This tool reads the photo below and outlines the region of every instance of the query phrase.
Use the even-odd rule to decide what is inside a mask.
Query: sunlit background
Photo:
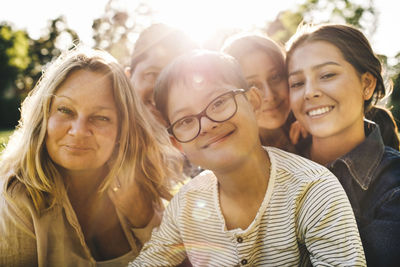
[[[277,41],[284,44],[294,32],[301,21],[317,23],[322,22],[344,22],[352,24],[360,28],[370,40],[374,49],[381,57],[387,70],[388,77],[393,79],[395,86],[395,92],[390,103],[396,116],[400,111],[400,94],[396,88],[400,86],[400,37],[395,26],[400,2],[393,0],[259,0],[82,0],[35,0],[13,0],[5,2],[0,10],[0,41],[8,45],[5,49],[8,58],[6,63],[0,61],[0,112],[1,116],[0,129],[13,127],[19,115],[18,108],[20,102],[33,87],[47,63],[78,40],[91,46],[105,49],[115,56],[122,64],[127,64],[135,41],[139,33],[153,22],[163,22],[181,29],[201,44],[210,49],[218,49],[226,37],[241,30],[261,30]],[[3,122],[5,114],[10,118],[10,122]]]
[[[92,28],[93,20],[105,16],[107,4],[113,6],[114,10],[126,11],[131,14],[142,4],[152,9],[152,15],[146,19],[138,20],[139,24],[146,24],[152,21],[162,21],[184,29],[193,36],[194,40],[203,41],[216,29],[232,27],[241,28],[263,27],[266,23],[274,21],[280,12],[289,10],[298,12],[298,6],[307,2],[306,0],[280,0],[276,1],[258,0],[241,0],[237,1],[227,0],[144,0],[141,1],[131,0],[71,0],[67,1],[57,0],[39,0],[35,1],[25,0],[13,0],[6,3],[0,10],[0,21],[10,22],[18,28],[27,30],[32,38],[39,38],[46,30],[49,20],[54,19],[61,15],[65,16],[68,27],[77,32],[81,40],[89,44],[93,44],[92,36],[93,32]],[[376,13],[377,20],[367,17],[363,19],[374,23],[368,33],[373,33],[369,37],[376,51],[389,57],[394,57],[400,50],[400,38],[399,34],[394,34],[400,2],[395,0],[350,0],[349,2],[360,5],[367,8],[372,6]],[[344,1],[338,0],[334,1],[320,0],[319,6],[327,7],[312,13],[314,22],[325,21],[331,18],[332,13],[329,7],[330,3],[336,3],[337,7],[345,9]]]

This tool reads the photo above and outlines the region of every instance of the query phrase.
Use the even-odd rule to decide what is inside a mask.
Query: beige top
[[[161,220],[161,212],[156,212],[152,220],[145,228],[137,229],[130,228],[128,220],[119,213],[118,216],[126,237],[132,249],[130,252],[114,259],[98,262],[93,258],[85,241],[83,233],[75,213],[67,196],[65,189],[62,204],[57,204],[45,211],[39,216],[35,209],[31,200],[28,195],[24,187],[18,181],[12,189],[12,198],[6,199],[3,192],[0,197],[0,266],[6,266],[10,267],[17,266],[90,266],[125,266],[137,256],[143,243],[149,239],[153,228],[159,224]]]

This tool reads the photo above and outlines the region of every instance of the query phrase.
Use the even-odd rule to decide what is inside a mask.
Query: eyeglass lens
[[[201,125],[200,124],[201,117],[205,116],[209,119],[215,122],[221,122],[225,121],[229,119],[233,116],[236,111],[236,102],[234,98],[235,93],[231,91],[220,96],[215,99],[208,105],[204,111],[197,115],[185,117],[175,123],[172,128],[173,133],[177,139],[181,142],[187,142],[193,140],[199,134]]]

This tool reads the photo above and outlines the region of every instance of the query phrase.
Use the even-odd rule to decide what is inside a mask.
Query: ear
[[[363,74],[362,73],[361,80],[363,88],[363,94],[364,100],[369,100],[372,96],[374,92],[376,86],[377,80],[377,78],[369,72],[367,72]]]
[[[256,111],[260,109],[261,108],[262,98],[262,97],[259,91],[256,87],[252,86],[246,93],[246,95],[250,103],[253,107],[253,110]]]
[[[131,72],[131,68],[129,67],[125,67],[124,71],[126,76],[130,79],[132,74]]]
[[[176,140],[174,136],[171,135],[170,138],[170,140],[173,146],[183,153],[183,149],[181,143]]]

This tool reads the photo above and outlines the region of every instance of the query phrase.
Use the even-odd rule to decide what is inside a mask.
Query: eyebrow
[[[326,62],[313,66],[312,69],[313,70],[319,69],[325,66],[330,65],[334,65],[339,66],[341,65],[337,63],[332,61],[327,61],[329,62]],[[295,70],[297,71],[290,72],[288,75],[288,77],[295,75],[296,75],[302,72],[302,70]]]
[[[116,111],[116,108],[112,107],[104,106],[95,106],[94,108],[96,111],[101,110],[113,110],[115,109]],[[56,98],[65,98],[67,99],[74,104],[76,104],[76,102],[71,98],[67,96],[63,95],[54,95],[54,94],[52,95]]]

